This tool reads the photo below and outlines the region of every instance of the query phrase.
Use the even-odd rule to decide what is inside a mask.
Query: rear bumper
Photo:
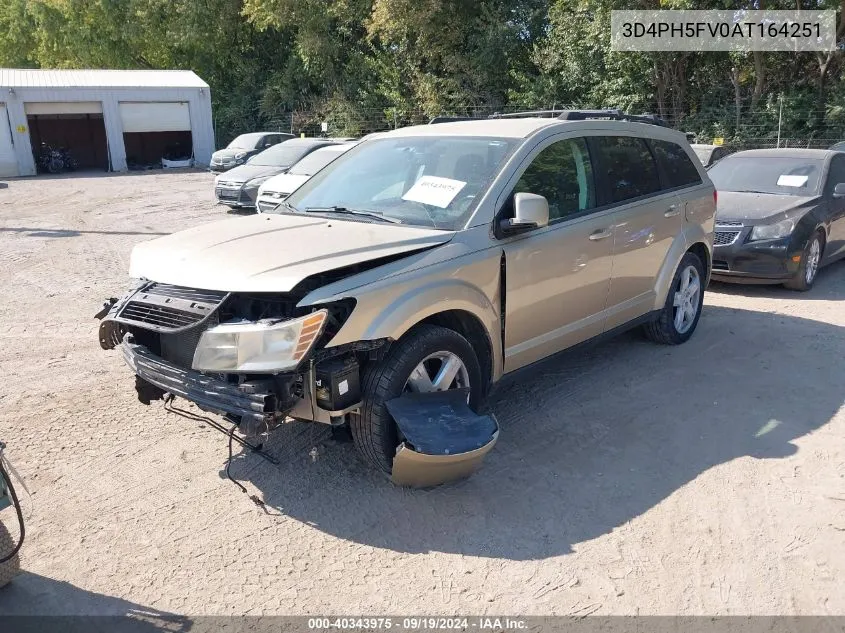
[[[221,415],[231,415],[242,421],[268,425],[275,420],[276,398],[272,393],[246,393],[237,386],[195,371],[183,369],[156,356],[145,347],[132,342],[130,335],[120,344],[124,360],[137,376],[167,392],[193,402],[203,409]]]
[[[712,279],[719,281],[730,281],[742,283],[781,283],[794,277],[798,273],[799,263],[792,260],[793,256],[801,256],[802,248],[793,247],[791,237],[773,240],[746,241],[752,227],[744,227],[731,244],[714,245],[713,252]]]

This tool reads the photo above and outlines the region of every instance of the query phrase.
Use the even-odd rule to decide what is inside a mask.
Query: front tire
[[[364,371],[362,389],[362,405],[360,413],[350,414],[350,425],[354,443],[365,460],[389,476],[392,471],[393,458],[401,441],[399,429],[387,410],[386,402],[401,395],[405,391],[424,391],[469,388],[470,395],[469,404],[474,409],[478,408],[486,392],[478,359],[469,342],[454,330],[429,324],[419,324],[391,347],[384,359],[370,364]]]
[[[675,345],[686,342],[693,334],[701,314],[703,303],[705,271],[700,258],[692,252],[687,252],[682,259],[675,274],[664,306],[657,319],[644,325],[644,332],[649,339],[657,343]]]
[[[823,251],[823,239],[820,232],[816,231],[806,244],[802,256],[798,271],[794,278],[782,284],[789,289],[799,291],[808,291],[813,287],[819,268]]]

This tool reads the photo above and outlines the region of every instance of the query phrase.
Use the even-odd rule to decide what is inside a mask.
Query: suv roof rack
[[[655,114],[647,113],[639,115],[628,114],[619,109],[589,110],[573,110],[551,109],[547,110],[522,111],[506,113],[495,113],[487,117],[438,116],[431,119],[429,124],[463,121],[491,119],[538,117],[547,117],[570,121],[596,119],[607,119],[642,123],[656,125],[664,127],[670,127],[668,123]]]
[[[509,118],[541,117],[555,117],[562,113],[567,112],[566,110],[558,109],[552,109],[548,110],[518,111],[517,112],[505,113],[495,113],[486,118],[488,119]]]
[[[453,116],[452,116],[436,116],[429,121],[429,125],[434,124],[454,122],[476,120],[483,120],[484,117]]]
[[[608,109],[606,110],[570,110],[562,111],[557,118],[565,120],[609,119],[643,123],[662,126],[663,127],[669,127],[667,122],[654,114],[646,113],[648,114],[634,115],[625,113],[618,109]]]

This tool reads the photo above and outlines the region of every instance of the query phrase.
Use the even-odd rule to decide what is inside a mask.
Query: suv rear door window
[[[598,136],[590,138],[598,153],[598,158],[606,174],[606,182],[608,186],[607,202],[616,203],[657,192],[661,189],[656,163],[644,138],[633,137]]]
[[[592,168],[586,144],[583,138],[560,140],[542,150],[535,158],[516,183],[513,192],[533,193],[544,196],[548,200],[550,221],[558,220],[587,209],[595,207],[595,191]]]
[[[665,188],[672,189],[701,183],[701,179],[697,169],[681,146],[674,143],[661,140],[653,140],[652,145],[657,159],[660,163],[667,181]]]

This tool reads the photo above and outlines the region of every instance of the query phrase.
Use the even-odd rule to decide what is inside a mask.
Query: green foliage
[[[328,121],[331,135],[354,135],[419,122],[438,114],[482,114],[528,107],[619,107],[632,112],[658,112],[677,127],[697,133],[702,141],[718,135],[738,143],[763,144],[780,136],[819,144],[845,135],[845,82],[841,81],[842,48],[829,54],[623,53],[609,48],[610,11],[623,8],[794,8],[794,0],[753,0],[739,3],[724,0],[6,0],[0,4],[0,65],[10,67],[93,68],[181,68],[195,71],[211,85],[218,142],[225,143],[237,133],[264,127],[319,134],[321,121]],[[811,7],[839,8],[838,0],[818,0]]]

